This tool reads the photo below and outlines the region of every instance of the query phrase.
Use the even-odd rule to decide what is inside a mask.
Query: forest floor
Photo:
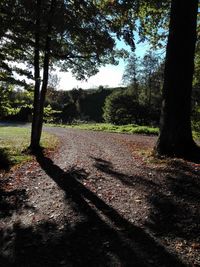
[[[59,128],[49,128],[48,131],[57,135],[61,141],[57,151],[52,152],[48,151],[38,154],[34,160],[12,169],[7,173],[1,173],[0,182],[0,267],[6,267],[10,266],[31,267],[82,266],[87,267],[114,266],[155,267],[200,266],[200,165],[179,159],[167,160],[155,160],[150,154],[156,140],[155,136],[119,134]]]

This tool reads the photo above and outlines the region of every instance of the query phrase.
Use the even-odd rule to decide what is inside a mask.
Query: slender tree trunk
[[[149,107],[151,105],[152,93],[152,85],[151,76],[152,74],[150,73],[149,75],[148,84],[149,92],[148,103]]]
[[[52,26],[53,18],[56,6],[56,0],[52,0],[51,3],[48,21],[47,29],[47,33],[45,47],[45,51],[43,67],[43,81],[41,91],[39,104],[40,108],[39,120],[38,131],[39,139],[41,139],[42,129],[43,124],[44,106],[47,89],[49,76],[49,71],[50,53],[51,38],[52,30]]]
[[[50,44],[51,40],[50,35],[50,31],[46,39],[45,52],[44,60],[43,71],[43,81],[41,91],[39,104],[40,106],[39,120],[38,127],[38,131],[39,141],[41,138],[42,128],[43,122],[44,108],[45,98],[47,90],[49,74],[49,69],[50,51]]]
[[[45,51],[43,65],[43,78],[41,92],[40,89],[40,80],[39,78],[35,80],[34,106],[33,118],[32,127],[31,143],[30,147],[33,152],[37,151],[40,147],[40,142],[42,130],[43,121],[44,109],[45,98],[47,90],[49,74],[50,51],[51,38],[52,28],[53,17],[55,9],[56,4],[56,0],[52,0],[51,3],[48,19],[47,28],[47,33],[45,45]],[[39,49],[36,49],[35,50],[35,74],[40,75],[39,61],[40,57],[39,53]],[[36,45],[38,41],[38,46],[39,44],[39,31],[40,23],[38,23],[38,31],[36,31]],[[41,1],[37,1],[40,2],[41,5]],[[37,48],[37,44],[36,47]]]
[[[172,0],[171,9],[169,33],[166,55],[165,69],[164,74],[163,98],[160,127],[160,135],[156,147],[156,152],[160,155],[175,156],[189,158],[195,157],[198,151],[197,147],[192,138],[191,123],[191,99],[192,85],[194,66],[194,58],[196,38],[196,30],[198,6],[198,0]]]
[[[37,1],[36,13],[36,17],[35,34],[35,40],[34,59],[34,74],[35,84],[34,93],[33,112],[32,126],[31,137],[31,142],[30,146],[31,150],[36,150],[39,146],[39,138],[37,130],[39,121],[39,108],[40,88],[40,82],[41,84],[40,75],[40,62],[39,64],[40,58],[40,34],[41,6],[41,0]]]

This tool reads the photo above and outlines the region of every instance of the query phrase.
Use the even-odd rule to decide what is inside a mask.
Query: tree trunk
[[[49,33],[46,40],[45,53],[44,61],[43,72],[43,80],[40,97],[39,104],[40,108],[39,117],[38,130],[38,134],[39,140],[41,139],[42,129],[43,122],[44,108],[45,98],[47,90],[49,74],[49,69],[50,51],[50,41],[51,43],[50,37],[50,33]]]
[[[198,149],[192,138],[191,123],[191,99],[192,85],[194,66],[194,58],[196,38],[196,30],[198,6],[198,0],[172,0],[171,8],[169,32],[166,55],[165,69],[164,74],[163,97],[160,126],[160,135],[155,149],[158,155],[175,156],[189,158],[195,157],[198,152]]]
[[[55,10],[56,0],[52,0],[48,18],[47,29],[45,47],[45,51],[43,65],[43,78],[41,92],[40,89],[40,78],[36,79],[35,81],[34,102],[34,106],[33,119],[32,126],[31,143],[30,147],[33,152],[37,152],[40,148],[40,142],[42,130],[43,121],[44,109],[45,98],[48,84],[49,71],[50,51],[51,35],[52,29],[53,15]],[[35,70],[35,76],[39,77],[40,74],[39,61],[40,58],[39,49],[37,49],[37,42],[39,46],[39,31],[40,23],[37,24],[38,32],[36,29],[36,39],[35,60],[34,64]],[[41,5],[41,1],[37,1],[40,3]]]
[[[40,80],[40,62],[39,64],[40,58],[40,34],[41,6],[41,0],[37,1],[36,13],[36,17],[35,34],[35,40],[34,59],[34,74],[35,84],[34,93],[33,112],[32,126],[31,135],[31,140],[30,149],[33,151],[38,149],[39,147],[39,143],[40,139],[37,131],[39,120],[39,110],[40,86],[41,81]]]
[[[41,139],[42,129],[43,124],[44,106],[47,89],[48,84],[49,72],[50,53],[51,38],[52,30],[52,26],[53,18],[55,10],[56,4],[56,0],[52,0],[51,3],[48,21],[47,29],[47,33],[45,47],[45,52],[43,66],[43,80],[40,97],[39,104],[40,107],[39,120],[38,130],[39,140]]]

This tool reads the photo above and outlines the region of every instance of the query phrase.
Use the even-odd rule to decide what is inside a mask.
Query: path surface
[[[189,163],[179,160],[161,163],[149,162],[148,154],[156,141],[155,137],[150,137],[139,135],[126,135],[58,128],[47,128],[49,132],[56,134],[60,140],[59,151],[53,155],[38,155],[36,161],[26,164],[4,176],[1,181],[7,185],[3,187],[0,207],[2,211],[0,219],[0,266],[40,267],[57,266],[137,266],[157,266],[161,267],[190,266],[200,266],[199,251],[200,245],[198,233],[200,217],[199,210],[200,185],[199,181],[200,173],[199,165]]]

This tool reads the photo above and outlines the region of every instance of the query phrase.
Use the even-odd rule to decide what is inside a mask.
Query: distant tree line
[[[133,123],[158,125],[160,112],[161,95],[161,91],[163,79],[163,63],[155,53],[147,52],[142,59],[133,54],[129,57],[123,78],[126,87],[116,88],[105,88],[101,86],[97,89],[92,89],[84,90],[80,88],[68,91],[60,90],[56,90],[59,81],[56,75],[50,75],[50,81],[48,86],[44,108],[44,122],[71,123],[75,121],[89,121],[100,122],[104,121],[116,124],[126,124]],[[6,94],[2,103],[4,107],[0,112],[1,119],[10,120],[27,121],[31,121],[33,94],[33,90],[15,90],[11,85],[10,90],[6,89]],[[7,109],[5,109],[6,106],[5,99],[7,99]]]
[[[99,86],[100,88],[84,90],[80,88],[73,89],[69,91],[63,90],[57,90],[59,82],[57,75],[51,74],[45,102],[44,113],[44,121],[52,123],[73,123],[78,121],[91,122],[101,122],[105,121],[115,124],[129,124],[133,123],[141,125],[149,125],[158,126],[159,124],[162,97],[162,93],[164,66],[164,60],[156,53],[148,50],[145,55],[141,58],[134,53],[132,53],[127,61],[123,77],[123,81],[127,86],[119,88],[106,88]],[[0,90],[1,90],[0,105],[0,120],[31,121],[32,117],[32,112],[33,90],[15,90],[13,86],[6,83],[1,83]],[[195,64],[194,87],[192,106],[192,110],[193,126],[196,130],[200,130],[200,74],[199,70],[200,66],[200,46],[198,42],[196,50]]]
[[[44,122],[59,123],[71,123],[77,121],[86,121],[103,122],[103,108],[106,97],[114,91],[118,89],[114,88],[104,88],[100,86],[98,89],[92,89],[84,90],[80,88],[78,89],[73,89],[69,91],[60,90],[56,90],[53,88],[48,88],[47,92],[47,96],[45,101],[44,112]],[[8,90],[6,89],[4,94],[1,95],[0,100],[0,120],[19,121],[27,122],[32,120],[32,114],[33,108],[32,104],[33,98],[33,92],[28,92],[24,90],[17,90],[12,87]],[[5,91],[4,90],[3,84],[0,88],[1,91]]]

